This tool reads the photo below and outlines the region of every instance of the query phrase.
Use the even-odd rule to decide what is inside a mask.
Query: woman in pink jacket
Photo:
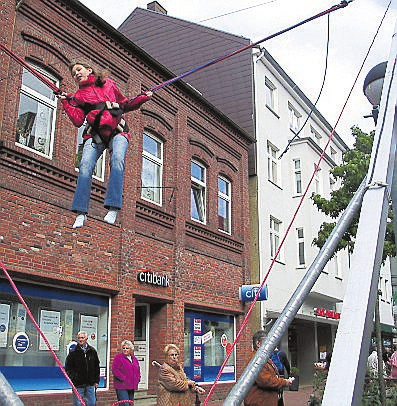
[[[140,381],[140,368],[138,360],[134,355],[134,346],[132,342],[128,340],[124,340],[121,345],[122,352],[116,355],[113,361],[112,370],[114,381],[114,388],[116,389],[117,399],[119,400],[134,400],[134,392],[138,389],[138,385]],[[131,403],[122,403],[121,406],[127,406]]]
[[[71,210],[78,213],[73,228],[82,227],[87,217],[92,181],[92,176],[97,162],[104,150],[108,149],[110,157],[110,173],[104,205],[108,210],[104,220],[110,224],[114,224],[122,204],[122,195],[124,179],[125,156],[127,151],[130,138],[129,130],[122,114],[137,109],[144,103],[150,99],[152,92],[148,91],[130,100],[121,93],[113,80],[107,78],[107,71],[96,74],[91,64],[80,61],[70,65],[70,71],[72,76],[79,88],[73,96],[62,93],[59,97],[62,101],[63,108],[74,125],[78,128],[87,122],[83,135],[84,144],[81,161],[79,167],[79,174]]]

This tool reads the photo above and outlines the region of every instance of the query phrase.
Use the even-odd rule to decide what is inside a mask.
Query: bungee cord
[[[349,101],[366,62],[390,7],[392,0],[390,1],[376,31],[366,54],[358,71],[345,101],[342,107],[341,111],[331,132],[327,142],[321,154],[304,192],[301,197],[295,210],[291,220],[276,251],[268,269],[263,279],[256,295],[250,306],[244,319],[236,335],[236,338],[232,344],[231,350],[226,356],[224,361],[221,366],[217,376],[208,393],[204,401],[203,406],[207,405],[210,397],[214,391],[222,373],[224,368],[241,336],[242,333],[252,313],[254,307],[264,286],[277,258],[280,253],[282,248],[304,201],[315,176],[318,170],[320,164],[323,160],[327,149],[331,142],[335,134],[336,128],[340,121]],[[396,65],[396,60],[394,66]]]
[[[326,49],[325,66],[323,78],[319,93],[317,98],[315,102],[312,106],[309,113],[301,127],[295,135],[288,142],[284,150],[278,158],[280,160],[285,154],[289,149],[290,146],[295,139],[297,139],[309,120],[312,115],[321,96],[324,88],[327,74],[328,66],[329,49],[330,35],[330,14],[328,14],[328,19],[327,38]]]

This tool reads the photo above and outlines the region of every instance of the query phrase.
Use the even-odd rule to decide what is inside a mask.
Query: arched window
[[[53,141],[56,115],[57,103],[55,96],[52,90],[38,79],[34,75],[24,68],[23,72],[16,132],[16,143],[47,157],[52,159]],[[57,79],[47,72],[40,68],[32,65],[39,72],[57,85]]]

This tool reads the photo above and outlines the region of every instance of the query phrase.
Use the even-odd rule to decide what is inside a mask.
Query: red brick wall
[[[77,176],[74,165],[76,131],[60,108],[57,115],[53,158],[47,159],[17,145],[14,141],[22,67],[0,55],[2,65],[9,80],[0,82],[0,130],[0,259],[11,273],[28,281],[113,294],[110,338],[111,346],[110,361],[118,351],[121,340],[134,336],[134,307],[136,303],[150,303],[150,359],[163,360],[162,348],[171,341],[183,348],[184,308],[238,315],[238,325],[246,309],[238,300],[238,286],[249,282],[248,173],[248,142],[245,136],[194,93],[179,85],[159,91],[141,110],[127,115],[132,137],[127,157],[123,207],[116,225],[112,226],[102,222],[105,211],[102,205],[106,185],[94,179],[89,220],[81,230],[71,230],[74,214],[69,211]],[[155,62],[132,55],[132,46],[117,45],[118,38],[84,9],[78,9],[78,2],[71,1],[67,9],[64,2],[50,0],[25,0],[17,12],[13,36],[9,28],[14,1],[6,0],[8,38],[12,38],[12,49],[20,55],[43,66],[57,76],[68,91],[73,91],[74,87],[67,68],[68,62],[81,54],[104,68],[109,67],[121,90],[131,97],[142,89],[165,79]],[[148,131],[164,142],[163,198],[161,207],[140,199],[140,178],[142,163],[142,131]],[[190,220],[190,162],[193,157],[207,166],[207,224],[203,225]],[[217,231],[217,177],[220,173],[232,181],[232,236]],[[70,394],[47,395],[23,395],[25,405],[70,404]],[[150,270],[169,277],[171,285],[167,288],[138,284],[137,273],[141,270]],[[241,372],[250,349],[251,331],[245,331],[237,350],[237,371]],[[157,369],[150,366],[149,393],[157,391]],[[109,404],[116,399],[113,390],[99,393],[100,404]],[[223,398],[230,389],[230,384],[219,384],[214,398]]]

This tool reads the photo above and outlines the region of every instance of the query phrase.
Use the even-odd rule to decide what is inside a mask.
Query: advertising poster
[[[40,315],[40,327],[47,339],[51,346],[53,350],[59,350],[59,343],[61,334],[60,317],[60,312],[56,311],[41,310]],[[40,339],[39,350],[50,350],[40,334]]]
[[[98,317],[94,316],[91,316],[81,315],[80,331],[84,331],[87,332],[88,336],[88,344],[94,347],[95,348],[97,348],[97,335],[98,321]]]
[[[200,334],[201,336],[202,330],[202,326],[201,328],[202,323],[201,319],[195,318],[194,321],[194,325],[193,330],[194,328],[194,334]]]
[[[201,360],[202,358],[202,353],[201,346],[194,346],[194,352],[193,359],[196,360]]]
[[[8,335],[9,321],[10,305],[6,304],[1,304],[0,302],[0,347],[2,348],[6,348],[7,346],[7,337]]]
[[[194,379],[196,380],[200,380],[202,377],[202,368],[200,364],[194,364]]]

